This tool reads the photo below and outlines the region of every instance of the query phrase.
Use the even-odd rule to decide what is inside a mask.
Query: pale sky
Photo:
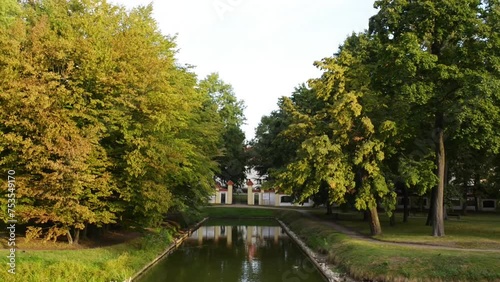
[[[124,5],[129,8],[139,5],[153,3],[154,15],[163,34],[178,35],[176,42],[179,50],[177,57],[179,64],[188,64],[196,66],[195,71],[200,79],[213,72],[218,72],[221,79],[232,86],[237,97],[245,102],[246,107],[245,114],[247,121],[243,127],[247,140],[253,139],[256,128],[262,116],[270,114],[272,110],[277,110],[278,97],[290,95],[295,87],[311,78],[318,77],[321,73],[313,66],[313,62],[332,55],[349,34],[362,31],[368,28],[368,19],[377,12],[373,7],[373,0],[205,0],[111,0],[110,2]]]

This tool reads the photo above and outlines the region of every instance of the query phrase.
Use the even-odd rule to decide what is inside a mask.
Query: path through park
[[[364,235],[351,229],[338,224],[332,221],[322,219],[314,215],[308,210],[301,208],[297,208],[289,207],[291,208],[275,207],[249,206],[250,205],[227,205],[223,207],[234,208],[244,208],[267,209],[290,210],[294,210],[299,212],[312,220],[314,220],[331,227],[340,232],[353,238],[377,244],[390,245],[404,246],[409,247],[415,247],[428,249],[443,250],[455,250],[475,252],[489,252],[500,253],[500,249],[486,249],[464,248],[454,247],[435,245],[423,243],[399,242],[395,242],[379,240],[369,236]]]

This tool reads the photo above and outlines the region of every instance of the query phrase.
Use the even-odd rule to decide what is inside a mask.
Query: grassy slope
[[[371,243],[350,238],[317,221],[311,220],[302,216],[297,212],[292,211],[258,210],[259,213],[273,214],[279,217],[314,250],[327,254],[331,260],[357,279],[374,279],[384,281],[500,281],[500,253],[487,253],[458,251],[432,250],[415,247],[404,247]],[[227,217],[234,213],[236,217],[254,216],[257,210],[239,209],[210,208],[205,210],[208,215],[214,217],[222,214]],[[423,236],[433,238],[427,235],[419,235],[414,238],[419,238]],[[487,225],[494,225],[494,222],[485,223]],[[393,238],[398,238],[395,233]]]
[[[8,268],[7,264],[2,263],[2,270],[0,273],[0,281],[38,282],[75,281],[122,281],[133,275],[163,251],[164,251],[171,241],[172,237],[170,232],[164,231],[160,232],[150,233],[140,238],[135,239],[128,242],[106,247],[90,249],[68,250],[50,250],[36,251],[32,250],[20,251],[16,252],[16,274],[13,275],[7,272]],[[0,257],[5,258],[6,263],[8,253],[7,250],[0,250]]]
[[[289,212],[282,215],[286,223],[309,245],[314,249],[328,254],[331,260],[339,265],[357,279],[373,279],[389,281],[500,281],[500,253],[490,253],[438,250],[432,250],[415,247],[406,247],[378,244],[352,239],[331,229],[323,224],[304,218],[297,214]]]
[[[6,256],[10,253],[6,249],[0,250],[0,257],[5,258],[0,271],[0,281],[28,282],[105,281],[122,281],[132,276],[166,249],[172,240],[171,234],[165,231],[161,233],[152,233],[125,243],[100,248],[84,249],[63,249],[69,246],[53,245],[57,250],[16,250],[16,275],[9,274]],[[211,212],[217,217],[222,218],[229,214],[233,217],[256,221],[255,217],[274,217],[274,211],[250,209],[235,209],[228,212],[227,209],[216,209]],[[25,248],[33,247],[37,248],[42,246],[24,244]],[[265,221],[260,220],[259,224],[265,224]],[[192,224],[198,219],[193,219]],[[239,212],[243,215],[238,216]]]

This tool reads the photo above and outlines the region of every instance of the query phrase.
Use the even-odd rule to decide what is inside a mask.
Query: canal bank
[[[339,230],[334,222],[317,218],[308,213],[306,209],[295,210],[290,208],[284,209],[253,207],[228,206],[224,207],[217,206],[206,208],[206,216],[243,218],[248,215],[255,216],[277,217],[283,222],[311,249],[322,256],[328,262],[332,264],[335,272],[347,273],[351,278],[362,281],[500,281],[500,270],[497,265],[500,260],[500,253],[487,250],[472,250],[453,248],[446,248],[442,246],[421,245],[404,243],[386,242],[359,234],[343,227]]]
[[[327,281],[334,282],[357,282],[352,278],[350,278],[347,274],[337,271],[332,271],[338,268],[328,260],[328,256],[314,251],[310,248],[288,227],[285,223],[277,218],[277,220],[282,227],[286,232],[295,242],[310,259],[314,263],[315,267],[319,270]]]
[[[301,210],[300,212],[295,210],[231,207],[210,207],[205,210],[204,216],[221,219],[240,219],[261,217],[274,218],[279,218],[304,244],[321,257],[320,263],[332,268],[334,272],[347,273],[351,277],[359,281],[500,281],[500,273],[497,263],[500,259],[500,253],[484,251],[451,250],[437,246],[422,245],[418,246],[401,243],[385,242],[362,236],[352,236],[342,230],[337,230],[331,226],[331,222],[314,217]],[[303,281],[295,279],[289,281]]]
[[[191,227],[189,227],[187,231],[182,234],[174,239],[172,243],[166,248],[166,250],[159,255],[152,261],[146,265],[139,271],[133,276],[125,281],[128,282],[135,281],[140,278],[143,274],[149,270],[163,258],[173,252],[177,248],[196,230],[206,221],[209,219],[206,217]]]
[[[247,282],[284,281],[321,282],[328,281],[316,267],[314,262],[308,257],[277,221],[273,218],[262,219],[252,218],[238,219],[219,218],[208,220],[188,237],[181,246],[160,261],[136,280],[142,282],[152,282],[171,281],[182,282],[201,281],[208,282],[231,281]]]
[[[302,258],[297,258],[288,268],[272,267],[273,272],[277,272],[278,276],[271,278],[254,272],[254,277],[231,277],[230,281],[317,281],[309,278],[316,271],[326,281],[341,281],[354,282],[355,280],[340,272],[329,260],[328,256],[312,250],[284,222],[276,217],[284,216],[273,211],[269,214],[265,211],[246,210],[245,213],[225,214],[209,213],[210,219],[208,224],[206,218],[191,229],[181,237],[176,239],[165,251],[133,277],[132,281],[158,281],[163,278],[166,282],[181,278],[172,275],[181,268],[185,268],[184,272],[195,272],[204,268],[207,275],[214,275],[213,270],[219,268],[213,261],[206,261],[200,264],[193,261],[200,257],[204,257],[208,253],[200,253],[193,256],[193,251],[206,246],[203,240],[207,234],[211,234],[211,240],[215,239],[215,244],[225,247],[227,239],[227,246],[236,245],[234,241],[238,236],[230,236],[236,231],[234,224],[245,224],[251,226],[237,226],[238,230],[244,228],[243,237],[246,237],[246,247],[239,251],[255,257],[250,268],[259,268],[258,264],[262,264],[268,267],[278,262],[280,258],[271,258],[271,256],[283,251],[279,249],[273,250],[265,250],[261,247],[271,243],[256,242],[255,239],[266,237],[264,234],[270,233],[276,246],[279,237],[286,236],[290,243],[280,243],[282,249],[285,244],[291,244],[302,254]],[[240,266],[249,262],[243,261],[234,263],[228,268],[228,262],[221,257],[211,258],[220,261],[220,267],[231,271]],[[228,251],[214,248],[211,253],[223,253]],[[293,251],[288,250],[286,256],[289,261]],[[189,252],[189,259],[185,258],[182,252]],[[254,253],[268,253],[260,257]],[[228,274],[221,272],[215,275],[223,276]],[[178,265],[179,261],[185,260],[185,264]],[[196,269],[189,268],[194,264],[198,265]],[[179,248],[183,241],[186,245]],[[169,266],[168,259],[173,260]],[[269,221],[274,223],[269,227]],[[186,274],[181,274],[184,280]],[[263,224],[259,220],[268,222]],[[163,270],[157,271],[160,266]],[[235,256],[231,254],[233,261]],[[170,277],[166,278],[167,272]],[[215,224],[220,226],[210,226]],[[270,227],[273,231],[269,231]]]
[[[326,256],[328,261],[335,265],[339,266],[341,271],[348,273],[350,277],[360,281],[435,281],[500,281],[500,272],[498,266],[500,259],[500,253],[496,252],[481,250],[448,249],[441,246],[420,245],[389,242],[382,242],[378,240],[368,240],[364,238],[352,237],[333,228],[325,221],[312,218],[299,212],[287,211],[279,211],[278,216],[312,249]]]

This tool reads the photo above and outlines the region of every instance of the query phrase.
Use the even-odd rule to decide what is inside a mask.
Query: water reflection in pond
[[[185,241],[182,246],[160,262],[138,280],[142,282],[165,281],[171,282],[214,281],[233,282],[237,281],[244,282],[276,282],[281,281],[292,282],[309,281],[307,282],[325,281],[309,259],[304,255],[298,247],[279,226],[233,225],[222,225],[210,226],[202,226]]]

